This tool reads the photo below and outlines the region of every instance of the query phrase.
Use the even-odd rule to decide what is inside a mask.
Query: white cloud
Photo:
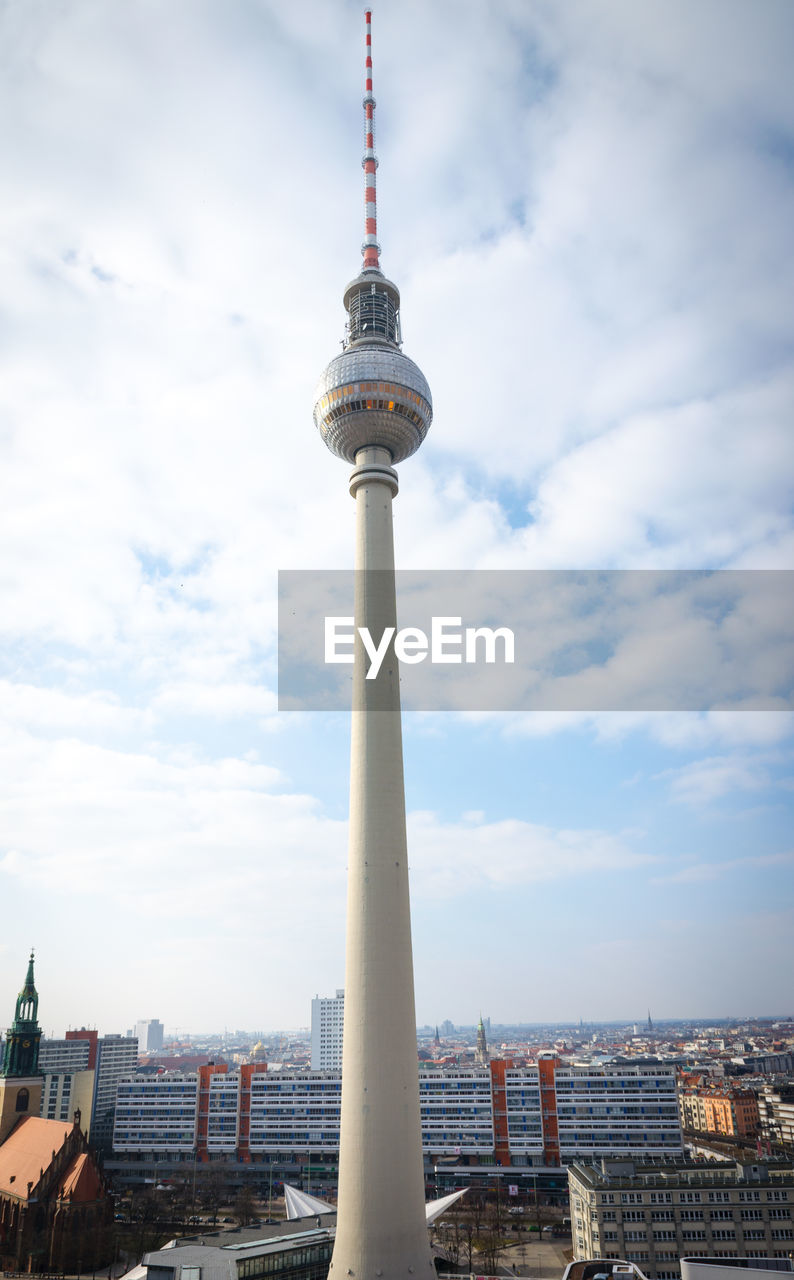
[[[670,778],[671,797],[677,802],[697,806],[709,804],[722,797],[739,793],[764,791],[773,787],[773,778],[770,766],[772,762],[769,757],[733,755],[706,757],[692,762],[676,770],[667,771],[663,776]]]
[[[692,884],[717,881],[734,871],[743,872],[749,871],[757,873],[767,868],[784,868],[794,865],[794,852],[783,852],[775,854],[750,856],[750,857],[692,863],[669,875],[655,878],[655,882],[661,884]]]
[[[633,848],[621,835],[603,831],[567,829],[557,830],[524,821],[512,820],[487,821],[475,814],[465,813],[460,822],[443,822],[434,813],[416,812],[409,815],[409,846],[416,896],[448,899],[478,891],[511,887],[518,891],[524,886],[548,881],[635,870],[647,867],[654,860],[652,856]]]

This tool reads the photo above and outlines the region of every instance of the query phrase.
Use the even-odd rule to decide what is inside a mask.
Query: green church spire
[[[7,1078],[14,1077],[31,1077],[40,1074],[38,1067],[38,1057],[41,1032],[37,1022],[38,994],[35,987],[34,972],[34,953],[31,951],[25,982],[17,998],[14,1020],[6,1035],[4,1055],[0,1076]]]

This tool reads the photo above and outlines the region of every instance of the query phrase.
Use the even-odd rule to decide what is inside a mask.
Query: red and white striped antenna
[[[364,171],[365,199],[365,236],[362,248],[364,270],[371,269],[380,270],[379,256],[380,248],[377,239],[376,175],[378,162],[374,147],[374,123],[375,99],[373,95],[373,85],[371,25],[371,10],[365,10],[366,36],[365,87],[365,95],[363,101],[365,116],[365,149],[362,163]]]

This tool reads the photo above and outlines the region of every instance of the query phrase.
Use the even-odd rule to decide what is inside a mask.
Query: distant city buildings
[[[312,1071],[325,1070],[341,1070],[342,1060],[344,1014],[344,990],[338,988],[334,997],[316,997],[312,1000],[311,1013],[311,1067]]]
[[[575,1258],[623,1259],[637,1265],[651,1280],[680,1280],[680,1257],[728,1259],[787,1259],[794,1249],[794,1168],[753,1163],[686,1164],[670,1162],[661,1167],[630,1160],[603,1160],[600,1165],[572,1164],[568,1174]]]
[[[139,1020],[136,1025],[134,1034],[138,1044],[138,1051],[140,1056],[158,1052],[163,1048],[164,1034],[163,1024],[157,1019],[150,1019],[146,1020]]]
[[[699,1027],[653,1024],[654,1041],[633,1034],[633,1026],[494,1028],[484,1016],[476,1025],[420,1028],[418,1048],[422,1138],[426,1172],[438,1188],[474,1182],[490,1168],[515,1170],[515,1182],[523,1188],[575,1162],[621,1156],[662,1161],[681,1159],[683,1128],[699,1152],[794,1159],[794,1078],[780,1069],[792,1060],[794,1022],[787,1020]],[[31,961],[0,1056],[0,1139],[25,1113],[69,1125],[79,1111],[83,1133],[112,1161],[223,1161],[298,1169],[307,1163],[326,1185],[333,1185],[337,1160],[344,991],[313,1000],[311,1035],[236,1031],[186,1038],[162,1053],[162,1023],[157,1019],[140,1020],[141,1046],[135,1036],[103,1036],[88,1027],[70,1030],[61,1038],[41,1038]]]

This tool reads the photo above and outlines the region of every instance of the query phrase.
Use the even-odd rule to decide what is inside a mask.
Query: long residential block
[[[658,1158],[675,1159],[683,1154],[674,1069],[663,1063],[638,1061],[597,1066],[563,1064],[550,1055],[532,1066],[516,1067],[506,1060],[494,1060],[488,1066],[418,1067],[423,1150],[427,1156],[455,1156],[466,1162],[555,1168],[579,1159],[638,1152]],[[341,1084],[340,1071],[270,1070],[258,1062],[232,1071],[224,1064],[208,1065],[194,1072],[128,1076],[117,1087],[113,1152],[132,1156],[152,1153],[204,1160],[227,1157],[240,1161],[270,1160],[298,1153],[334,1159],[338,1151]]]

